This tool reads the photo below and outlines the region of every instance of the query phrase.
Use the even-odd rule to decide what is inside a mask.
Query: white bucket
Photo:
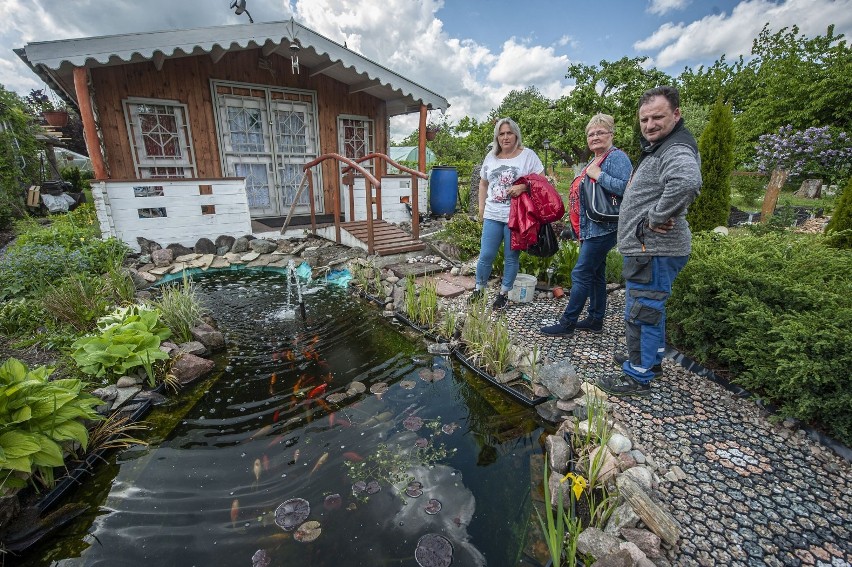
[[[531,302],[534,298],[535,288],[537,281],[536,277],[526,274],[518,273],[513,287],[508,293],[508,297],[511,301],[519,303],[526,303]]]

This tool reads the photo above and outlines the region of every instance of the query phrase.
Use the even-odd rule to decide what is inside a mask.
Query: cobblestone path
[[[654,381],[650,398],[609,398],[616,416],[631,428],[639,448],[653,459],[661,476],[677,465],[685,474],[681,480],[661,482],[658,490],[683,528],[677,565],[784,566],[852,566],[852,466],[826,447],[808,438],[803,433],[772,423],[752,400],[737,397],[720,385],[666,360],[662,377]],[[563,299],[511,305],[507,312],[511,332],[520,344],[538,344],[550,361],[569,359],[584,379],[592,381],[601,374],[619,371],[612,361],[614,351],[625,351],[623,327],[624,290],[610,293],[603,334],[575,332],[572,337],[550,338],[537,332],[542,323],[556,320],[567,302]]]

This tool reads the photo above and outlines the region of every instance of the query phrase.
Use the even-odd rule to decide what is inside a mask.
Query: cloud
[[[648,12],[653,14],[662,15],[675,10],[683,10],[690,2],[690,0],[651,0],[649,7],[647,9]]]
[[[835,33],[845,33],[848,37],[852,29],[852,0],[787,0],[783,3],[766,0],[746,0],[737,5],[729,16],[724,13],[706,16],[689,24],[679,23],[666,23],[650,36],[634,43],[633,48],[640,52],[659,50],[653,57],[656,66],[665,69],[680,63],[710,59],[715,60],[724,53],[729,61],[741,55],[749,56],[753,42],[767,21],[774,32],[797,24],[801,33],[809,37],[825,34],[828,25],[835,24]]]

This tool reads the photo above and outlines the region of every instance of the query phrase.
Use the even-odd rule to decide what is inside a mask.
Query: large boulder
[[[194,253],[192,249],[185,246],[179,243],[172,243],[165,248],[172,250],[175,258],[182,256],[190,255]]]
[[[203,344],[210,352],[214,352],[224,348],[225,344],[224,336],[222,333],[206,323],[203,323],[198,325],[191,330],[192,335],[195,340]]]
[[[180,383],[180,384],[185,385],[190,383],[212,371],[215,366],[213,361],[190,354],[184,354],[176,359],[172,366],[171,371]]]
[[[174,260],[175,255],[173,249],[160,249],[156,250],[151,253],[151,257],[153,264],[157,267],[164,267],[170,265]]]
[[[196,243],[194,247],[195,253],[200,254],[216,254],[217,248],[213,241],[208,238],[202,237]]]
[[[537,374],[537,378],[557,399],[570,399],[576,396],[580,390],[580,380],[573,365],[567,361],[562,361],[555,363],[542,365],[539,369]]]
[[[262,254],[268,254],[276,251],[278,247],[277,243],[269,240],[261,239],[257,239],[249,242],[249,246],[252,251]]]
[[[230,252],[236,240],[233,236],[227,235],[220,235],[215,239],[216,254],[222,256]]]

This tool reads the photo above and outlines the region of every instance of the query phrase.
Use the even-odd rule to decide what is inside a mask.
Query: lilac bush
[[[834,183],[849,177],[852,160],[852,139],[847,133],[828,126],[820,127],[811,127],[804,130],[794,130],[791,124],[780,128],[777,133],[761,135],[756,146],[756,160],[759,171],[768,172],[775,168],[786,169],[791,177],[802,176],[826,177]]]

